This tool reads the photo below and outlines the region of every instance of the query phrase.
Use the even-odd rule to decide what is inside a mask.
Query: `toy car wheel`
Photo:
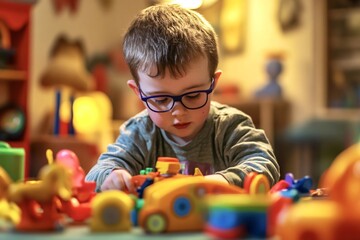
[[[147,232],[154,233],[160,233],[165,231],[167,226],[167,220],[163,214],[159,213],[154,213],[150,215],[145,219],[145,229]]]

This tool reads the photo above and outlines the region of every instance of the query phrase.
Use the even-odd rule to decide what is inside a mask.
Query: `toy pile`
[[[360,218],[359,198],[360,160],[360,144],[348,148],[336,158],[328,170],[323,175],[318,189],[312,189],[312,179],[307,176],[297,180],[290,173],[272,187],[265,175],[253,172],[247,175],[242,188],[204,178],[198,168],[193,176],[180,174],[181,164],[176,158],[162,157],[157,160],[156,170],[148,168],[132,178],[137,191],[131,192],[114,190],[95,193],[95,182],[84,182],[84,172],[75,153],[69,150],[63,150],[57,153],[54,161],[50,149],[47,153],[49,164],[42,168],[37,181],[13,182],[6,172],[0,167],[0,218],[2,231],[14,230],[24,232],[58,231],[68,227],[72,221],[88,226],[92,232],[123,232],[139,226],[146,234],[161,234],[175,232],[201,232],[212,237],[223,239],[246,238],[261,238],[278,237],[282,239],[347,239],[360,234],[359,222]]]

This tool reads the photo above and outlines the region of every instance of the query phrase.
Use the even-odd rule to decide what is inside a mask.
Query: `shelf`
[[[0,81],[25,81],[27,77],[26,71],[18,70],[4,69],[0,69]]]
[[[330,8],[329,11],[329,16],[333,19],[341,19],[350,15],[348,14],[360,14],[360,7],[348,7],[344,8]]]

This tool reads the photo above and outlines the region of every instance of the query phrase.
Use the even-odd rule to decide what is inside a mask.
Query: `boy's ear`
[[[140,96],[140,94],[139,89],[135,81],[136,80],[129,80],[128,79],[127,84],[133,91],[139,98]]]
[[[221,70],[217,70],[214,74],[214,89],[216,87],[222,73],[222,71]]]

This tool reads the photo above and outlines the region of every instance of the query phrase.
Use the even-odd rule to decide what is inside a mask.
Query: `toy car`
[[[144,196],[144,205],[139,214],[139,224],[146,232],[153,233],[184,231],[199,231],[203,229],[204,223],[204,209],[203,201],[205,196],[211,194],[242,194],[246,193],[243,189],[236,186],[216,181],[208,180],[205,177],[196,177],[172,178],[166,180],[160,181],[146,188]]]

